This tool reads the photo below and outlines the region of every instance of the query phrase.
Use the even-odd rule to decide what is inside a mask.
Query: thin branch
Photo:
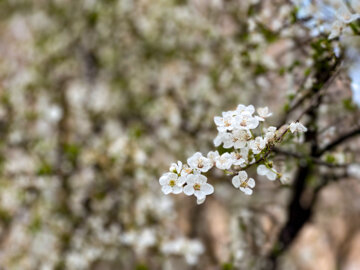
[[[309,160],[314,163],[320,166],[325,166],[331,168],[346,168],[350,165],[348,164],[340,164],[332,163],[321,160],[321,159],[305,155],[298,153],[293,152],[282,149],[276,148],[274,148],[273,151],[279,154],[296,158],[296,159]]]
[[[352,138],[358,135],[360,135],[360,127],[357,127],[357,128],[344,134],[336,139],[332,142],[327,145],[323,148],[318,151],[316,155],[316,156],[320,157],[322,155],[326,152],[333,149],[334,148],[347,140]]]
[[[299,107],[307,100],[311,98],[312,99],[316,101],[320,98],[319,97],[323,96],[327,89],[331,86],[333,82],[339,74],[341,70],[342,66],[341,63],[341,59],[340,57],[335,65],[336,69],[334,70],[332,75],[324,82],[324,84],[320,90],[314,93],[313,89],[311,89],[307,92],[294,103],[291,107],[287,113],[280,122],[280,125],[283,125],[286,121],[289,115]],[[309,106],[303,111],[297,119],[297,120],[301,120],[302,116],[306,114],[310,111],[314,109],[318,104],[317,102],[311,102]],[[301,89],[300,87],[299,90]]]

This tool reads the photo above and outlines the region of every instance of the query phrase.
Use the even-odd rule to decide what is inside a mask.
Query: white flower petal
[[[262,175],[266,175],[268,171],[268,168],[264,165],[262,164],[258,166],[257,169],[257,174]]]
[[[198,198],[197,201],[198,206],[199,205],[203,203],[204,203],[204,202],[206,198],[205,196],[204,198],[200,200]]]
[[[172,187],[172,193],[174,194],[178,194],[182,192],[183,190],[183,188],[179,186],[176,186],[176,185]]]
[[[191,174],[189,174],[186,178],[186,182],[188,185],[192,185],[195,184],[196,178],[197,180],[197,175]]]
[[[241,182],[245,181],[248,177],[247,173],[245,172],[247,171],[240,171],[238,174],[239,178],[241,181]]]
[[[253,105],[250,105],[246,107],[246,110],[252,114],[255,112],[255,109]]]
[[[232,179],[232,183],[235,188],[239,188],[241,183],[238,175],[234,176]]]
[[[239,189],[247,195],[252,195],[253,191],[249,188],[242,188],[242,187]]]
[[[219,133],[217,136],[213,141],[215,147],[217,147],[221,145],[222,141],[222,137]]]
[[[219,126],[223,125],[223,118],[218,116],[215,116],[214,119],[215,124],[218,126]]]
[[[277,178],[277,174],[274,172],[270,170],[269,171],[266,175],[269,180],[273,181]]]
[[[193,195],[195,190],[194,189],[192,185],[186,185],[183,189],[184,195],[185,193],[188,197],[189,196]]]
[[[203,191],[199,190],[195,190],[194,195],[198,198],[196,199],[201,200],[205,198],[206,196],[206,195]]]
[[[181,186],[186,183],[187,177],[185,176],[180,176],[177,181],[177,185],[180,186]]]
[[[205,184],[207,181],[207,177],[203,175],[199,174],[201,175],[196,176],[199,178],[197,178],[197,182],[200,184]]]
[[[250,188],[254,188],[255,186],[255,180],[253,178],[249,178],[247,182],[247,184]]]
[[[172,188],[170,186],[166,185],[162,186],[162,189],[161,189],[163,193],[167,195],[168,194],[172,192]]]
[[[213,193],[214,191],[214,190],[213,186],[207,183],[204,184],[200,186],[202,187],[199,189],[207,195],[209,195]]]
[[[160,185],[164,185],[168,183],[168,177],[165,173],[165,175],[162,175],[159,180]]]

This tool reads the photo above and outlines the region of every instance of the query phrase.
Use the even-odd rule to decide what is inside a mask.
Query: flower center
[[[245,181],[241,183],[240,187],[244,188],[248,187],[247,181]]]
[[[169,186],[173,187],[174,186],[176,185],[176,181],[172,179],[172,180],[169,181]]]
[[[196,190],[200,190],[200,186],[201,188],[200,184],[197,183],[193,185],[193,188]]]
[[[198,161],[198,168],[203,168],[204,166],[203,162],[200,158]]]
[[[183,170],[188,174],[189,174],[193,171],[192,170],[191,168],[187,168]]]

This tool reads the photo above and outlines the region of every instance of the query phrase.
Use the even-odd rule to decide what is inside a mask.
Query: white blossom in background
[[[266,140],[269,141],[274,139],[276,135],[277,128],[272,126],[269,127],[264,129],[265,137]]]
[[[291,132],[291,133],[300,132],[306,132],[307,130],[307,129],[304,125],[299,122],[294,122],[290,124],[289,128]]]
[[[280,143],[283,137],[288,131],[301,133],[307,131],[307,128],[299,122],[294,122],[289,125],[285,125],[279,129],[273,126],[266,126],[266,119],[272,115],[268,107],[258,108],[256,111],[253,105],[246,106],[241,104],[237,106],[236,110],[223,112],[221,117],[216,115],[213,120],[217,126],[218,133],[213,142],[216,148],[221,146],[226,150],[220,155],[219,151],[209,151],[206,157],[201,153],[197,152],[187,159],[187,164],[182,164],[181,161],[171,164],[169,172],[164,174],[159,181],[162,187],[162,191],[166,194],[172,193],[177,194],[183,191],[187,196],[195,195],[198,204],[203,203],[208,195],[210,195],[214,192],[214,188],[211,184],[207,183],[207,178],[203,173],[208,173],[214,166],[225,173],[234,175],[232,179],[232,183],[234,187],[239,189],[247,195],[251,195],[255,186],[255,180],[249,177],[245,169],[257,163],[271,164],[268,159],[268,155],[275,143]],[[281,175],[275,169],[262,164],[257,166],[257,175],[266,176],[269,180],[274,181]],[[260,121],[264,124],[259,125]]]
[[[277,177],[277,173],[275,169],[273,168],[271,168],[271,169],[262,164],[257,167],[257,174],[262,176],[266,176],[269,180],[274,181]]]
[[[258,108],[257,110],[258,116],[255,117],[260,121],[265,121],[265,119],[273,115],[271,114],[273,113],[269,112],[269,108],[267,107],[263,107],[265,108]]]
[[[144,252],[147,248],[155,246],[157,239],[155,232],[155,230],[151,228],[145,228],[144,230],[140,231],[132,231],[124,232],[120,237],[120,242],[124,244],[129,246],[133,246],[136,251],[140,254]]]
[[[355,58],[355,62],[351,64],[351,65],[349,68],[349,76],[351,80],[352,99],[355,104],[360,107],[360,78],[359,74],[360,70],[360,53],[358,58]]]
[[[204,254],[204,247],[202,243],[198,240],[194,239],[179,238],[177,239],[176,239],[164,242],[161,246],[161,250],[164,254],[171,255],[179,255],[184,257],[186,261],[189,265],[193,265],[197,263],[198,262],[198,258],[203,252]]]
[[[298,7],[298,18],[301,19],[307,18],[305,24],[312,32],[313,36],[317,36],[322,33],[328,34],[328,38],[331,40],[337,38],[347,54],[351,50],[351,56],[347,55],[347,57],[350,62],[355,62],[349,70],[349,76],[352,81],[351,85],[353,93],[353,101],[358,105],[360,104],[359,91],[359,76],[355,75],[359,60],[352,61],[360,58],[360,51],[356,42],[348,42],[354,39],[359,38],[354,33],[350,26],[351,23],[356,23],[360,18],[360,1],[356,0],[317,0],[313,1],[307,0],[292,0]],[[338,43],[334,43],[334,51],[338,58],[340,56]]]
[[[360,179],[360,164],[356,163],[349,165],[347,169],[347,171],[348,175],[358,179]]]
[[[248,106],[241,104],[240,103],[237,107],[236,111],[239,115],[240,114],[244,112],[246,112],[252,115],[255,111],[255,107],[252,105],[248,105]]]

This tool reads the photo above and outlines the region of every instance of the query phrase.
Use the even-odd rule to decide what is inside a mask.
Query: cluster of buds
[[[161,176],[159,180],[163,193],[167,194],[171,193],[175,194],[184,193],[189,196],[194,195],[197,199],[197,203],[200,204],[204,202],[207,195],[214,193],[214,188],[211,184],[207,183],[207,178],[204,174],[214,167],[223,171],[227,174],[233,174],[232,182],[233,186],[239,189],[247,195],[251,195],[255,186],[255,180],[249,177],[245,170],[251,166],[257,164],[257,174],[265,176],[272,181],[276,180],[280,175],[268,160],[267,158],[272,149],[275,144],[280,142],[286,133],[305,132],[308,130],[299,122],[294,122],[279,129],[273,126],[263,127],[266,119],[272,115],[268,108],[258,108],[256,112],[253,105],[246,106],[241,104],[235,110],[223,112],[221,116],[214,117],[214,121],[217,126],[218,134],[214,140],[214,145],[219,148],[222,144],[221,155],[218,150],[209,152],[205,157],[200,151],[187,159],[187,164],[183,164],[181,161],[171,164],[169,171]]]

